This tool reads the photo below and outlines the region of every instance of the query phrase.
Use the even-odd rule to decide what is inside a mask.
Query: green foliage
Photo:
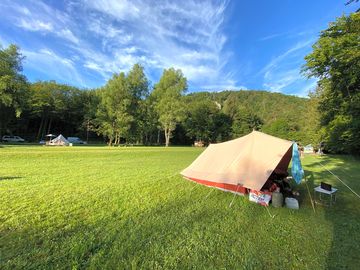
[[[261,118],[257,116],[254,112],[249,111],[244,107],[240,106],[236,111],[236,112],[233,117],[234,118],[232,126],[232,133],[233,138],[235,138],[243,136],[249,133],[253,130],[260,130],[263,124],[263,122]]]
[[[96,122],[98,125],[98,132],[104,136],[109,137],[109,144],[110,146],[115,139],[115,144],[120,143],[120,138],[122,137],[126,138],[130,129],[133,118],[131,109],[132,93],[127,83],[125,73],[121,73],[119,74],[114,74],[103,89],[99,92],[101,99],[96,116]]]
[[[309,99],[301,98],[293,96],[289,96],[277,93],[272,93],[264,91],[243,91],[226,91],[218,93],[213,93],[212,99],[217,101],[222,107],[222,112],[232,119],[232,137],[235,138],[246,134],[252,131],[253,129],[260,130],[285,139],[301,141],[304,144],[312,143],[315,144],[319,143],[317,138],[313,133],[317,134],[316,121],[317,110],[311,105]]]
[[[5,129],[20,135],[26,134],[29,140],[39,139],[47,133],[61,133],[67,136],[77,135],[82,137],[95,136],[95,132],[108,139],[109,144],[119,144],[120,140],[140,144],[159,144],[165,140],[165,145],[169,145],[171,136],[174,144],[189,144],[195,140],[203,140],[207,142],[219,142],[245,135],[254,129],[261,130],[286,139],[297,140],[304,144],[311,143],[315,145],[326,136],[327,129],[321,129],[322,138],[317,123],[331,120],[336,111],[329,113],[327,118],[319,118],[315,107],[336,108],[336,98],[331,98],[331,102],[324,103],[321,96],[314,94],[310,100],[266,91],[246,91],[198,92],[184,96],[187,86],[187,82],[181,71],[171,68],[164,71],[162,77],[154,87],[153,92],[149,95],[149,83],[141,65],[135,64],[128,73],[115,74],[103,88],[85,91],[67,85],[59,84],[54,81],[33,83],[29,89],[24,88],[24,94],[17,88],[6,88],[0,104],[0,130]],[[9,57],[3,63],[3,79],[9,74],[21,81],[21,55],[16,47],[3,50]],[[347,102],[345,107],[355,115],[358,111],[357,102]],[[23,111],[22,117],[15,120],[15,110]],[[355,122],[346,126],[356,131],[357,126]],[[352,134],[351,138],[354,142],[357,137]],[[159,132],[164,129],[164,136]],[[14,117],[6,117],[13,113]]]
[[[329,25],[328,29],[321,32],[319,40],[313,46],[313,51],[304,58],[307,62],[304,68],[304,72],[308,77],[319,77],[316,95],[318,99],[318,107],[320,114],[320,123],[323,127],[324,137],[327,143],[327,147],[333,152],[360,153],[360,131],[359,127],[360,109],[359,103],[360,95],[360,13],[356,12],[347,16],[344,15]]]
[[[180,70],[176,70],[172,68],[168,69],[165,69],[159,82],[155,86],[152,94],[155,101],[155,109],[159,116],[159,122],[160,122],[165,134],[165,145],[168,146],[169,145],[172,132],[176,129],[176,124],[183,120],[184,112],[184,104],[182,99],[182,95],[184,94],[187,89],[187,81]]]
[[[25,77],[21,74],[23,57],[19,51],[18,47],[14,45],[10,45],[9,47],[4,49],[0,46],[0,138],[3,131],[7,129],[7,125],[13,116],[20,117],[22,111],[26,108],[27,94],[28,84]]]
[[[188,113],[185,120],[184,125],[188,135],[196,140],[201,140],[207,142],[209,142],[216,127],[214,125],[214,119],[215,115],[219,113],[219,109],[213,101],[206,99],[197,99],[190,102],[186,102],[188,105]]]
[[[84,120],[85,115],[87,111],[87,98],[89,94],[74,87],[68,85],[56,83],[55,81],[39,81],[31,84],[29,91],[29,102],[31,105],[27,112],[31,120],[40,119],[37,134],[37,139],[41,138],[48,133],[75,133],[80,127],[80,125]],[[60,126],[62,130],[59,129]]]
[[[134,138],[142,136],[146,127],[144,115],[147,116],[143,106],[145,105],[144,98],[148,97],[148,82],[143,70],[143,67],[136,63],[126,76],[125,73],[115,74],[99,92],[100,100],[101,100],[97,110],[95,122],[99,134],[101,134],[109,139],[109,146],[113,143],[119,144],[121,138],[128,139]]]

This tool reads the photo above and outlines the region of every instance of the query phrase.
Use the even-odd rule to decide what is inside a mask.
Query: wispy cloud
[[[313,81],[306,80],[300,73],[301,67],[304,63],[303,57],[310,48],[312,43],[315,41],[312,37],[311,39],[303,40],[294,44],[292,46],[282,53],[273,58],[269,63],[262,68],[258,74],[263,76],[263,86],[264,88],[274,92],[283,92],[304,94],[304,85],[313,84]],[[298,89],[300,86],[302,90]]]
[[[18,26],[22,28],[27,30],[37,32],[35,31],[40,31],[49,32],[53,31],[53,27],[51,23],[49,22],[44,22],[39,20],[27,19],[21,18],[18,23]]]
[[[70,59],[65,58],[57,54],[51,50],[46,48],[44,48],[36,52],[35,51],[23,50],[23,52],[26,56],[24,66],[32,69],[37,71],[37,73],[42,74],[42,76],[46,77],[51,73],[51,79],[55,79],[61,82],[74,84],[81,85],[85,87],[87,86],[83,80],[76,67],[74,62]],[[36,79],[42,79],[41,77]]]
[[[79,43],[79,40],[69,28],[73,27],[72,19],[69,15],[64,12],[55,9],[40,1],[28,1],[26,6],[13,1],[4,0],[2,4],[4,8],[8,11],[4,16],[8,17],[18,27],[23,29],[27,31],[36,32],[57,36],[59,38],[75,43]]]
[[[87,67],[95,68],[104,75],[116,66],[122,69],[126,69],[135,62],[140,62],[146,66],[161,70],[170,67],[180,68],[188,79],[195,85],[201,85],[205,82],[222,83],[223,72],[222,68],[228,60],[227,55],[223,50],[226,39],[221,28],[227,3],[222,1],[216,3],[206,2],[200,2],[189,0],[182,2],[176,2],[164,1],[159,5],[146,1],[118,1],[105,0],[101,1],[85,1],[85,7],[98,20],[89,23],[92,32],[99,36],[104,49],[112,48],[114,56],[118,63],[111,65],[91,59],[92,65],[87,64]],[[128,47],[142,49],[129,50]]]
[[[277,33],[268,35],[263,37],[258,40],[263,41],[264,41],[280,37],[285,35],[289,33],[287,32],[283,32],[285,33]]]
[[[77,55],[72,58],[75,64],[98,74],[106,81],[114,72],[128,71],[132,65],[139,62],[144,65],[148,74],[161,74],[162,69],[172,67],[181,69],[194,89],[201,88],[205,85],[237,85],[235,77],[229,77],[225,70],[230,54],[224,48],[227,38],[223,30],[223,25],[227,4],[227,0],[204,1],[186,0],[180,2],[164,0],[160,3],[143,0],[126,1],[108,0],[80,0],[66,3],[64,9],[60,10],[43,2],[30,0],[27,4],[5,0],[3,4],[9,11],[9,16],[16,26],[26,31],[37,32],[63,40],[61,44],[68,48],[63,53]],[[62,54],[57,51],[58,56]],[[155,80],[159,78],[149,78]]]

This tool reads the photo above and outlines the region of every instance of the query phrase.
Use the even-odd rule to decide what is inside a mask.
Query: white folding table
[[[319,201],[327,201],[322,199],[322,194],[329,195],[330,197],[330,201],[328,201],[330,206],[336,202],[336,193],[338,189],[332,187],[331,191],[321,188],[321,186],[317,186],[319,187],[314,188],[314,193],[315,203],[316,201],[316,195],[318,192],[319,196]]]

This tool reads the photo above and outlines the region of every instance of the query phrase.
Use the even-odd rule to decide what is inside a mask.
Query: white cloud
[[[193,0],[188,0],[181,2],[175,2],[165,1],[160,4],[147,1],[121,1],[103,0],[101,1],[83,1],[90,13],[96,14],[97,20],[88,23],[90,30],[102,38],[103,47],[107,49],[110,47],[113,51],[113,60],[118,61],[115,66],[127,69],[134,63],[140,62],[149,67],[159,69],[173,67],[182,69],[183,73],[192,83],[199,85],[205,83],[223,84],[223,68],[228,60],[227,54],[222,51],[227,38],[223,33],[221,27],[223,22],[226,5],[225,1],[215,3],[211,2],[200,2]],[[96,62],[98,68],[103,66],[103,72],[108,72],[110,65],[104,63]],[[133,51],[127,48],[142,48]]]
[[[307,39],[309,40],[304,40],[295,44],[287,50],[274,58],[260,71],[258,75],[263,75],[263,86],[264,88],[274,92],[290,92],[302,96],[304,95],[304,90],[301,90],[298,88],[304,89],[304,84],[309,84],[308,80],[305,79],[300,73],[301,66],[304,65],[303,56],[307,50],[309,50],[310,46],[314,41],[314,39]]]
[[[160,74],[162,69],[171,67],[180,68],[188,79],[189,84],[199,88],[203,85],[214,86],[234,86],[239,85],[232,74],[226,72],[226,67],[230,54],[223,49],[227,39],[222,28],[228,0],[207,1],[185,0],[180,2],[165,0],[160,3],[144,0],[81,0],[65,3],[65,10],[60,10],[43,2],[30,0],[26,3],[4,0],[3,5],[9,9],[9,18],[19,27],[27,31],[37,32],[61,39],[62,55],[71,55],[66,58],[72,62],[72,68],[82,67],[98,74],[106,81],[115,72],[128,71],[132,65],[139,62],[144,66],[147,73]],[[33,48],[29,49],[25,47],[26,51],[31,53],[27,63],[35,60]],[[68,78],[67,70],[71,69],[70,65],[62,63],[68,69],[62,69]],[[39,52],[41,60],[47,55],[44,51]],[[54,61],[61,62],[57,57]],[[59,52],[60,48],[53,49]]]
[[[40,20],[36,20],[21,18],[19,22],[18,26],[24,29],[31,31],[43,31],[48,32],[53,31],[53,27],[51,23],[49,22],[44,22]]]
[[[26,57],[24,64],[24,68],[30,68],[44,75],[51,75],[53,80],[54,79],[62,82],[66,82],[70,84],[76,84],[86,86],[81,76],[78,72],[73,61],[62,56],[49,49],[45,48],[38,51],[23,50],[23,52]]]
[[[27,31],[36,32],[40,32],[44,34],[50,34],[74,43],[78,45],[79,40],[69,28],[72,24],[72,18],[67,14],[51,7],[46,4],[39,1],[30,1],[26,7],[18,3],[11,1],[5,1],[3,6],[9,10],[5,16],[8,16],[11,21],[13,21],[16,26],[21,28]]]
[[[62,29],[58,34],[58,36],[62,37],[72,42],[77,44],[79,43],[79,39],[75,36],[74,35],[71,30],[67,29]]]

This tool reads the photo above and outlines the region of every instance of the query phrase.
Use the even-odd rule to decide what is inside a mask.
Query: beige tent
[[[181,172],[183,176],[189,179],[205,185],[212,186],[234,192],[245,193],[246,189],[260,190],[273,172],[280,173],[286,173],[290,161],[292,156],[292,142],[262,133],[254,130],[253,132],[243,137],[222,143],[214,144],[210,144],[208,148],[188,167]]]
[[[69,142],[68,141],[64,136],[60,134],[59,136],[49,141],[48,145],[57,146],[69,146]]]

